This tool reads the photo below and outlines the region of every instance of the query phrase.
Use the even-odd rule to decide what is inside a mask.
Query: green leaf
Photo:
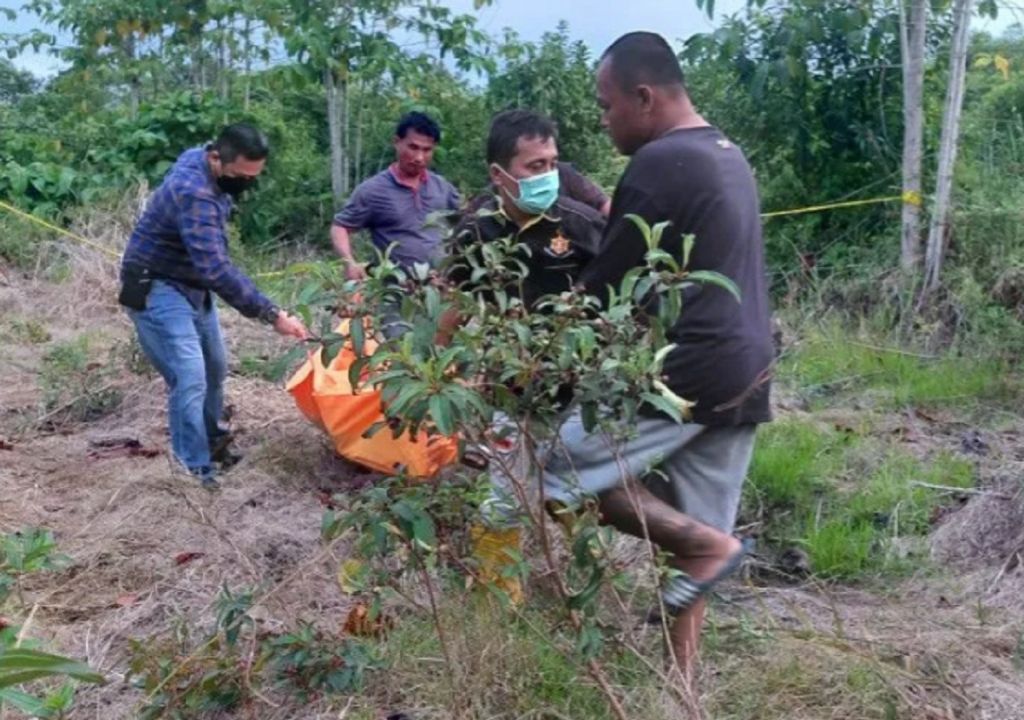
[[[625,218],[633,223],[640,231],[648,250],[653,250],[652,237],[651,228],[644,218],[636,214],[625,214]]]
[[[324,366],[329,366],[341,351],[344,346],[344,340],[338,340],[334,341],[324,341],[321,351],[321,359]]]
[[[661,264],[667,266],[674,272],[678,272],[680,268],[678,264],[669,252],[656,248],[651,250],[646,254],[645,259],[648,264],[654,266]]]
[[[272,362],[266,369],[265,374],[268,378],[274,382],[280,382],[291,367],[295,363],[306,356],[309,351],[308,347],[303,345],[299,345],[292,348],[286,353]]]
[[[349,367],[347,376],[350,384],[354,389],[359,388],[363,373],[370,363],[370,358],[363,356],[355,359]]]
[[[426,388],[422,382],[409,382],[401,387],[394,401],[387,408],[388,415],[400,416],[404,419],[420,419],[409,417],[409,407],[416,401],[421,399]]]
[[[310,305],[316,297],[320,294],[321,290],[319,283],[309,283],[304,286],[300,292],[296,302],[300,305]]]
[[[649,392],[641,393],[641,399],[669,416],[678,423],[682,423],[684,419],[679,409],[663,396]]]
[[[651,234],[651,243],[653,247],[660,247],[661,245],[663,235],[665,230],[671,225],[671,221],[661,221],[653,226]]]
[[[695,236],[691,234],[683,236],[683,246],[682,265],[684,268],[689,266],[689,262],[695,242]]]
[[[350,324],[350,335],[354,352],[358,356],[364,355],[365,337],[365,332],[361,318],[353,318]]]
[[[581,418],[584,429],[587,433],[591,433],[597,427],[598,421],[598,406],[596,402],[584,402],[581,406]]]
[[[449,400],[441,395],[433,395],[429,401],[429,409],[430,415],[440,433],[446,436],[450,436],[454,434],[454,425],[451,412],[451,404]]]
[[[584,589],[568,598],[567,605],[570,609],[585,611],[592,609],[592,605],[601,587],[601,583],[604,574],[602,568],[596,567],[592,569],[590,577]]]
[[[104,683],[104,678],[87,665],[69,658],[33,650],[19,648],[7,650],[0,654],[0,689],[43,677],[58,675],[65,675],[84,682],[97,683]]]
[[[0,690],[0,708],[5,702],[18,710],[29,716],[36,717],[43,717],[46,711],[46,705],[42,700],[26,693],[11,688]]]
[[[362,435],[363,438],[369,439],[390,425],[384,421],[379,421],[372,424]]]
[[[729,292],[739,302],[741,302],[741,295],[738,286],[728,277],[718,272],[698,270],[687,274],[687,280],[694,281],[717,286],[722,288]]]
[[[485,420],[489,420],[493,414],[491,409],[478,393],[468,388],[453,383],[444,389],[443,394],[453,398],[453,411],[457,410],[460,414],[465,411],[466,404],[474,411],[479,419]],[[459,407],[460,403],[463,407]]]
[[[513,324],[513,329],[516,335],[518,341],[524,348],[529,347],[531,338],[531,332],[529,327],[522,323],[517,322]]]
[[[441,298],[437,289],[431,286],[426,288],[424,299],[427,313],[430,318],[435,320],[439,317],[441,309]]]

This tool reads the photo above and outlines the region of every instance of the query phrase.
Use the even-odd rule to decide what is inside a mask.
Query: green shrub
[[[43,391],[44,407],[50,423],[89,421],[105,416],[119,407],[122,397],[114,382],[115,368],[94,360],[91,355],[88,336],[83,335],[74,340],[57,344],[44,355],[39,380]]]

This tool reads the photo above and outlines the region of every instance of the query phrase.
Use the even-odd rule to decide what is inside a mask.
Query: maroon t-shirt
[[[646,248],[641,233],[625,215],[636,214],[652,225],[666,220],[671,223],[663,235],[662,248],[681,260],[683,235],[693,234],[696,239],[689,265],[689,270],[714,270],[734,280],[743,298],[739,304],[725,289],[709,285],[694,285],[684,293],[682,316],[669,332],[669,341],[677,345],[663,363],[668,386],[679,395],[698,404],[693,410],[693,421],[709,425],[737,425],[770,421],[769,378],[773,355],[758,194],[753,174],[741,150],[714,127],[675,130],[643,146],[633,157],[616,189],[602,250],[584,269],[579,282],[593,292],[602,294],[610,283],[617,287],[628,270],[642,263]]]
[[[608,199],[604,192],[592,181],[577,170],[572,164],[560,161],[557,165],[560,187],[560,195],[593,208],[600,213]]]

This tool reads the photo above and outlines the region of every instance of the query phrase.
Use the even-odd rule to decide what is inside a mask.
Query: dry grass
[[[122,370],[116,378],[125,399],[115,414],[43,434],[25,424],[40,413],[37,375],[43,344],[7,343],[0,349],[0,436],[13,442],[13,450],[0,450],[0,531],[31,525],[49,527],[74,565],[58,574],[33,576],[25,585],[26,606],[14,620],[22,621],[34,610],[28,634],[102,669],[112,682],[79,691],[72,718],[136,718],[144,695],[124,681],[130,639],[164,638],[183,623],[198,629],[213,625],[213,601],[221,587],[255,587],[260,601],[252,613],[262,628],[276,632],[304,620],[335,633],[343,623],[350,604],[334,580],[343,547],[324,547],[319,537],[320,493],[345,488],[352,471],[298,415],[285,393],[260,380],[232,377],[227,386],[244,461],[226,477],[223,492],[211,495],[174,472],[167,457],[90,457],[90,441],[127,436],[166,452],[163,387],[157,378]],[[993,451],[978,460],[983,488],[994,493],[972,496],[964,508],[947,516],[933,538],[935,557],[950,573],[923,572],[888,587],[730,585],[715,606],[702,677],[708,716],[720,720],[770,719],[1024,720],[1023,628],[1024,564],[1019,561],[1024,535],[1020,437],[1007,430],[988,438]],[[450,589],[441,611],[457,659],[455,697],[429,618],[402,611],[397,630],[382,643],[392,666],[374,675],[364,696],[302,705],[258,702],[236,717],[285,720],[328,717],[379,720],[384,709],[404,709],[416,720],[451,718],[456,707],[464,718],[576,719],[608,717],[587,678],[558,650],[569,641],[548,625],[540,590],[524,618],[514,619]],[[90,251],[69,251],[66,279],[54,284],[45,272],[4,271],[0,277],[0,316],[30,319],[45,327],[54,343],[87,334],[104,347],[127,343],[131,327],[115,303],[115,275],[109,261]],[[643,720],[683,717],[643,665],[624,652],[610,660],[610,670],[633,717]],[[282,345],[264,329],[225,310],[223,318],[232,355],[267,354]],[[954,424],[896,420],[912,446],[934,436],[955,444],[963,434]],[[636,618],[609,610],[609,620],[657,663],[660,649],[657,631],[636,629]],[[128,223],[96,215],[76,227],[113,249],[123,241]],[[642,567],[643,548],[624,543],[622,560]],[[203,553],[182,565],[175,562],[181,553]],[[530,623],[548,634],[543,642]]]

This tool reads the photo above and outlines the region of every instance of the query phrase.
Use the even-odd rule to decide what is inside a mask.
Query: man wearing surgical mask
[[[509,110],[493,117],[487,143],[487,162],[493,190],[471,202],[463,219],[456,228],[447,278],[465,291],[474,292],[470,260],[487,243],[511,237],[529,250],[518,257],[528,270],[527,277],[505,288],[509,295],[519,295],[528,310],[542,295],[557,294],[571,289],[581,271],[599,251],[605,220],[598,210],[560,194],[558,152],[554,122],[543,116],[527,110]],[[530,476],[528,440],[512,431],[513,427],[504,418],[495,418],[495,426],[505,438],[504,461],[492,463],[492,491],[481,507],[480,522],[472,527],[473,550],[481,580],[498,586],[516,604],[523,602],[524,594],[512,565],[519,552],[521,512],[510,480],[500,468],[515,467],[522,478]],[[443,322],[442,337],[454,327],[458,319],[450,316]],[[573,396],[570,387],[566,397],[559,398],[566,403]]]
[[[509,110],[497,114],[492,120],[487,143],[487,163],[493,190],[473,200],[454,233],[453,265],[448,278],[465,286],[468,276],[467,254],[479,251],[480,244],[511,236],[531,250],[521,258],[528,268],[528,275],[522,285],[523,299],[528,308],[543,294],[555,294],[569,289],[584,266],[598,251],[605,222],[600,213],[589,206],[560,195],[558,151],[555,125],[550,119],[529,110]]]
[[[232,206],[264,170],[269,152],[268,140],[255,126],[237,123],[224,129],[213,143],[183,152],[151,197],[128,242],[122,259],[119,301],[125,307],[136,328],[141,348],[166,381],[172,454],[177,461],[208,490],[218,488],[217,473],[239,459],[226,449],[231,435],[221,426],[227,359],[213,294],[245,316],[265,323],[282,335],[304,340],[309,334],[302,321],[280,309],[229,259],[227,225]]]

